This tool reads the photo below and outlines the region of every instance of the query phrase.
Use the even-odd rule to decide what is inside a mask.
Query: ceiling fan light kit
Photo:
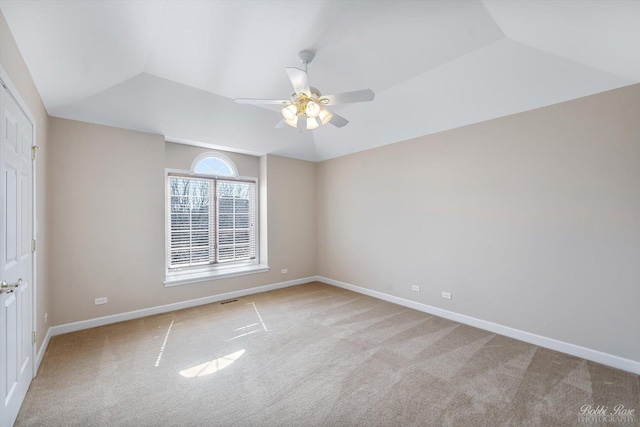
[[[289,100],[272,100],[239,98],[234,101],[243,104],[280,104],[284,106],[281,111],[283,120],[275,126],[280,129],[283,123],[297,129],[313,130],[323,125],[330,123],[337,127],[342,127],[348,124],[347,120],[329,110],[324,106],[369,101],[374,100],[375,94],[369,89],[344,93],[335,95],[322,96],[319,90],[308,85],[307,65],[316,57],[314,52],[307,50],[302,50],[298,55],[304,66],[304,70],[293,67],[287,67],[286,70],[293,87],[294,91]]]
[[[281,110],[283,116],[286,124],[294,128],[298,128],[298,120],[306,119],[306,129],[311,130],[315,129],[322,125],[329,123],[333,115],[330,111],[320,105],[328,103],[328,99],[322,99],[320,93],[314,88],[310,88],[311,95],[309,97],[304,93],[298,95],[294,93],[289,104]]]

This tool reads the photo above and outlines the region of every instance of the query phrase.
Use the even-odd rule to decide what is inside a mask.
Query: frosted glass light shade
[[[294,116],[292,120],[289,120],[285,119],[285,123],[290,126],[294,128],[297,128],[298,117],[296,116]]]
[[[286,107],[281,110],[283,116],[286,121],[292,121],[297,118],[297,110],[295,106],[294,105],[290,105]]]
[[[307,117],[312,118],[314,118],[318,116],[321,110],[321,109],[320,105],[313,101],[309,101],[306,106],[305,112],[306,112]]]
[[[311,118],[312,117],[308,117],[307,120],[307,126],[306,128],[307,130],[311,130],[315,129],[319,127],[319,125],[315,117]]]
[[[329,123],[333,116],[333,113],[332,113],[328,110],[324,108],[321,108],[318,115],[323,125]]]

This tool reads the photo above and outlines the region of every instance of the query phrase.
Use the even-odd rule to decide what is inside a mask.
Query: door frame
[[[36,146],[36,121],[27,104],[21,96],[19,92],[2,65],[0,63],[0,84],[7,90],[27,117],[32,126],[32,146]],[[36,333],[36,338],[38,333],[37,314],[37,246],[36,251],[32,251],[32,333]],[[32,239],[36,240],[37,225],[36,192],[36,161],[32,154],[32,171],[31,175],[32,183],[32,202],[31,204],[32,210],[31,214],[32,218]],[[35,378],[37,372],[38,364],[36,359],[37,355],[37,338],[32,344],[31,348],[32,378]]]

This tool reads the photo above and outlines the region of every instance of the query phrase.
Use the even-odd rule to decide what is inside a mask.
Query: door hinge
[[[37,240],[33,239],[32,238],[31,247],[32,252],[35,252],[36,250],[36,241]]]
[[[33,145],[31,148],[31,154],[32,160],[35,160],[36,158],[37,149],[41,148],[40,147],[36,145]]]
[[[36,344],[36,340],[37,342],[36,337],[37,337],[36,332],[32,332],[32,344]]]

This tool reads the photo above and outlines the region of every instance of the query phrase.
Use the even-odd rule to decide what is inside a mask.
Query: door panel
[[[15,291],[19,308],[19,312],[21,316],[20,325],[23,330],[19,332],[19,337],[21,337],[21,344],[18,349],[18,357],[20,369],[19,375],[24,375],[27,369],[31,369],[30,362],[31,362],[32,346],[31,328],[28,327],[31,325],[31,310],[32,302],[31,287],[29,282],[23,282],[21,286]]]
[[[13,332],[17,329],[18,321],[17,314],[18,314],[16,294],[11,294],[4,302],[4,314],[3,319],[6,326],[4,329],[6,329],[5,335],[7,344],[7,350],[4,355],[6,362],[3,370],[6,378],[4,387],[5,393],[5,404],[10,400],[17,386],[18,372],[17,368],[18,364],[17,352],[10,350],[18,347],[17,342],[17,335]]]
[[[20,216],[21,229],[20,256],[21,260],[31,256],[31,217],[31,188],[30,177],[23,174],[20,179],[20,190],[21,218]]]
[[[0,280],[7,283],[7,287],[0,289],[0,427],[12,426],[14,422],[33,376],[33,347],[32,338],[33,324],[33,256],[31,245],[33,225],[32,196],[32,166],[31,153],[33,129],[30,121],[4,87],[0,87]]]
[[[17,171],[7,165],[5,175],[5,207],[6,211],[5,230],[6,250],[5,267],[5,271],[11,269],[17,262],[17,235],[16,231],[17,227]]]

